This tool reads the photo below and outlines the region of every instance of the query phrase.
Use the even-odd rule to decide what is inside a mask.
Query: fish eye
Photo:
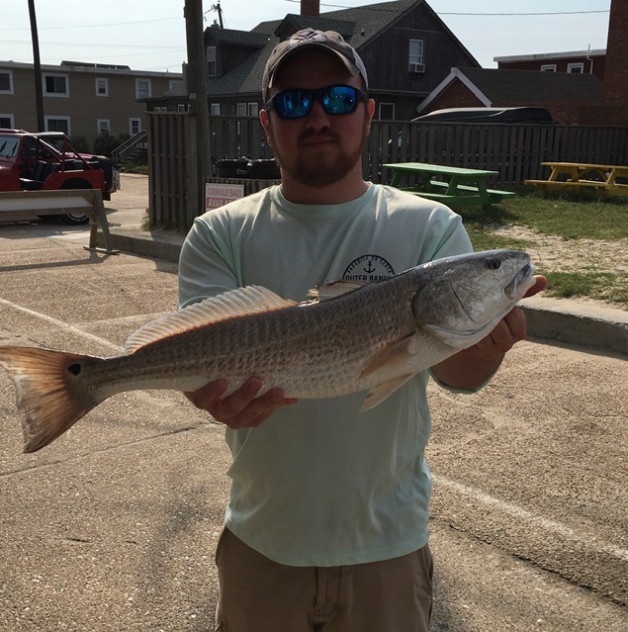
[[[500,260],[496,259],[489,259],[487,262],[487,267],[491,270],[498,270],[501,266],[501,264]]]

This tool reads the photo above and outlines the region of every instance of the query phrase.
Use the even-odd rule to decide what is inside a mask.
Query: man
[[[431,555],[427,545],[430,478],[423,456],[430,426],[425,390],[429,373],[422,372],[373,410],[359,413],[363,393],[325,400],[298,401],[287,399],[278,388],[256,398],[263,384],[254,376],[237,392],[223,398],[229,384],[220,379],[187,396],[228,428],[225,436],[233,455],[231,496],[217,553],[220,587],[216,629],[234,632],[402,632],[428,630],[431,607]],[[472,250],[460,217],[441,205],[362,180],[361,156],[374,111],[374,102],[367,97],[368,77],[359,55],[337,33],[304,30],[278,45],[269,58],[263,78],[264,107],[259,116],[281,169],[283,183],[198,217],[185,242],[180,259],[180,306],[244,285],[259,284],[288,299],[303,300],[310,288],[334,280],[366,275],[374,279],[389,276],[429,260]],[[475,391],[498,369],[505,352],[526,334],[523,312],[515,307],[485,340],[432,368],[433,377],[448,388]]]

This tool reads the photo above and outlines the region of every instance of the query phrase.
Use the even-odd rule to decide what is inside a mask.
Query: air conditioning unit
[[[409,66],[409,72],[418,73],[424,73],[425,71],[425,64],[421,63],[410,63]]]

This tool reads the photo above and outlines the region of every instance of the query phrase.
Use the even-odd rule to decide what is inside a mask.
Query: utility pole
[[[195,117],[196,129],[195,137],[197,161],[196,165],[197,199],[192,201],[194,207],[188,209],[188,214],[192,217],[204,212],[205,200],[205,179],[211,175],[211,162],[209,128],[209,116],[207,100],[207,83],[206,79],[207,67],[203,33],[202,0],[185,0],[184,13],[186,24],[187,54],[188,58],[187,71],[187,83],[188,95],[191,105],[191,114]]]
[[[35,91],[36,103],[37,131],[41,132],[45,131],[44,126],[43,92],[42,87],[42,78],[37,26],[34,0],[28,0],[31,29],[34,63],[34,71]]]

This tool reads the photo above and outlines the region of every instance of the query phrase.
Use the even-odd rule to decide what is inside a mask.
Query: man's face
[[[368,135],[373,111],[373,102],[360,103],[354,113],[338,115],[326,114],[319,101],[315,100],[312,110],[307,116],[297,119],[281,119],[274,111],[261,113],[261,120],[276,157],[281,167],[283,179],[290,178],[305,186],[323,187],[341,180],[354,169],[361,169],[362,149]],[[275,79],[270,96],[291,88],[312,89],[338,84],[350,85],[363,90],[362,78],[352,76],[334,54],[318,50],[306,50],[286,62]]]

